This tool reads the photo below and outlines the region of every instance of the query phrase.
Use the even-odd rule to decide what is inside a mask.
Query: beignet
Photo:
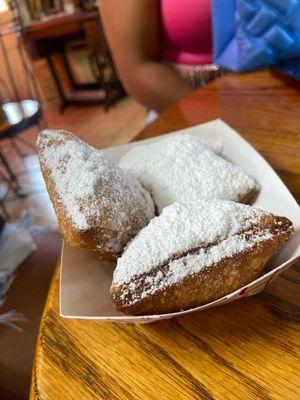
[[[192,135],[184,133],[177,133],[160,139],[156,142],[144,145],[138,145],[131,149],[120,161],[120,167],[137,177],[145,188],[151,193],[159,213],[167,206],[177,201],[194,201],[213,198],[246,203],[250,202],[258,190],[258,185],[254,178],[250,177],[239,167],[219,156],[208,143]]]
[[[261,273],[268,260],[293,233],[292,223],[287,218],[277,216],[249,206],[228,201],[212,200],[201,200],[197,202],[176,203],[165,208],[161,215],[151,220],[128,245],[118,262],[114,273],[111,291],[111,295],[117,309],[125,313],[136,314],[162,314],[198,306],[217,299],[256,279]]]
[[[37,145],[40,163],[46,186],[57,216],[61,232],[65,240],[73,246],[97,251],[100,256],[107,257],[119,255],[130,239],[136,235],[139,230],[145,226],[154,215],[154,206],[151,197],[147,191],[143,189],[138,180],[122,170],[101,151],[94,148],[80,140],[70,133],[64,131],[44,130],[39,134]]]

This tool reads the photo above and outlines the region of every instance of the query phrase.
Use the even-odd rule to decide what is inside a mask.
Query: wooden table
[[[172,320],[146,325],[106,324],[93,321],[64,319],[59,316],[58,279],[58,268],[52,283],[41,324],[32,379],[31,398],[36,400],[69,399],[243,399],[300,399],[300,270],[294,266],[259,295],[212,309]],[[164,112],[157,121],[141,134],[140,139],[183,128],[219,117],[239,131],[270,163],[278,172],[296,198],[300,200],[300,93],[285,85],[267,72],[258,72],[242,76],[228,75],[187,97]]]

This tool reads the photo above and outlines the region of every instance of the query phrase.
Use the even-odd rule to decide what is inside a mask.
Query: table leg
[[[12,189],[14,193],[18,196],[23,197],[21,193],[21,188],[17,177],[12,170],[6,158],[2,152],[0,150],[0,162],[2,162],[9,177],[11,184]]]
[[[62,58],[64,67],[69,80],[72,86],[72,88],[73,90],[76,85],[76,83],[72,72],[66,55],[65,50],[66,49],[62,49],[61,53],[60,54]]]
[[[67,103],[64,93],[62,88],[57,74],[51,58],[51,55],[46,55],[46,59],[50,70],[56,85],[58,91],[60,96],[61,102],[61,111],[63,111]]]

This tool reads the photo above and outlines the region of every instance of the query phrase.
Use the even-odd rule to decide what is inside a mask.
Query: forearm
[[[178,73],[162,63],[153,61],[146,61],[133,68],[135,69],[128,69],[134,71],[134,73],[128,73],[128,71],[121,75],[125,87],[128,92],[145,106],[158,112],[162,111],[181,98],[192,91],[192,87],[188,85]]]

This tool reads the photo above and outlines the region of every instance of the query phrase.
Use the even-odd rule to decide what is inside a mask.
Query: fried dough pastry
[[[219,149],[215,149],[206,142],[193,135],[184,133],[179,133],[164,137],[153,143],[135,146],[125,155],[120,159],[120,167],[137,177],[145,188],[151,193],[159,214],[161,213],[163,208],[175,202],[194,201],[201,199],[218,199],[235,201],[241,203],[250,203],[259,189],[257,182],[240,168],[217,154]]]
[[[158,314],[169,313],[198,306],[215,300],[234,291],[257,278],[262,272],[269,259],[293,233],[292,223],[287,218],[274,215],[253,207],[228,201],[213,200],[209,201],[203,200],[197,202],[175,203],[165,208],[161,215],[151,220],[130,243],[117,263],[110,292],[117,309],[127,314]]]
[[[64,239],[73,246],[96,251],[101,256],[105,258],[115,257],[121,253],[124,247],[149,221],[154,215],[154,206],[150,195],[141,185],[137,179],[122,170],[101,151],[90,146],[77,138],[72,134],[64,131],[44,130],[39,135],[37,143],[38,152],[41,168],[48,192],[58,219],[59,226]]]

